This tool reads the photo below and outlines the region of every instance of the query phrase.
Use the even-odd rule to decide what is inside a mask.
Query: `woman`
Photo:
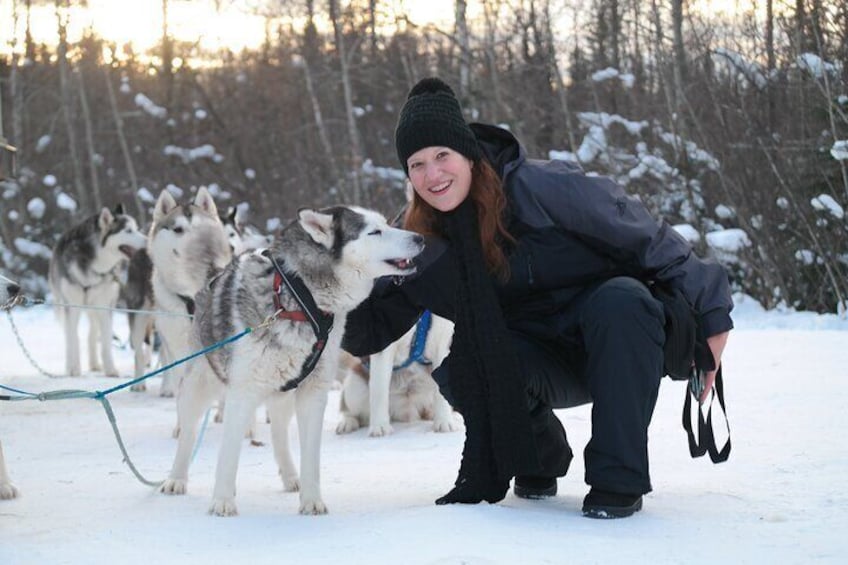
[[[405,226],[428,236],[428,246],[420,258],[417,274],[402,281],[385,282],[349,317],[344,348],[359,356],[378,351],[407,331],[425,308],[456,323],[450,356],[434,374],[444,396],[464,416],[466,440],[456,486],[436,504],[502,500],[514,476],[514,493],[527,499],[556,495],[557,477],[565,475],[572,457],[564,429],[552,410],[593,402],[591,439],[585,449],[585,481],[591,488],[583,503],[583,515],[599,518],[627,517],[641,508],[643,494],[651,491],[648,465],[647,432],[663,373],[664,315],[661,303],[653,298],[647,285],[661,283],[680,290],[694,308],[718,367],[732,322],[729,315],[732,305],[727,275],[720,265],[697,258],[688,243],[607,178],[585,176],[576,165],[560,161],[531,161],[512,134],[500,127],[466,123],[452,90],[441,79],[424,79],[411,90],[396,128],[396,153],[415,191]],[[707,373],[702,403],[712,388],[716,373]]]

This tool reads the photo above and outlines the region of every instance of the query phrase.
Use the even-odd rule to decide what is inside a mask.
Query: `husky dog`
[[[162,340],[162,347],[167,359],[173,360],[189,353],[189,337],[196,293],[202,289],[209,278],[222,270],[231,261],[232,253],[213,198],[205,187],[201,187],[191,203],[179,205],[167,190],[163,190],[155,205],[147,250],[152,263],[151,278],[156,311],[155,326]],[[184,372],[184,366],[180,365],[169,370],[163,377],[160,396],[172,397]]]
[[[225,232],[234,257],[246,251],[251,251],[256,249],[270,247],[273,243],[273,236],[262,234],[257,228],[252,225],[244,223],[242,215],[237,207],[232,206],[228,208],[227,213],[221,216],[221,220],[224,226]]]
[[[88,346],[90,367],[94,372],[100,369],[97,351],[97,342],[99,338],[104,373],[109,376],[119,376],[111,352],[112,328],[112,313],[106,308],[115,308],[119,296],[120,286],[118,271],[122,262],[146,244],[145,236],[139,231],[135,219],[124,213],[123,206],[119,205],[112,211],[105,207],[100,212],[89,217],[63,234],[54,248],[49,269],[49,284],[56,303],[97,307],[87,311],[90,325]],[[78,308],[59,305],[57,310],[64,325],[66,352],[66,373],[76,377],[81,371],[79,340],[77,329],[81,313]]]
[[[146,249],[141,249],[130,259],[127,271],[127,280],[121,291],[121,297],[127,308],[131,310],[153,310],[155,305],[151,278],[152,276],[153,264]],[[154,327],[152,314],[135,312],[129,312],[128,316],[130,344],[134,352],[134,379],[142,376],[150,361]],[[132,385],[131,390],[138,392],[147,390],[144,381]],[[160,350],[160,361],[167,363],[167,361]]]
[[[279,236],[273,249],[242,254],[197,297],[197,310],[192,334],[198,346],[207,346],[252,327],[253,331],[245,337],[194,361],[178,394],[179,445],[170,475],[160,488],[163,493],[185,494],[188,468],[199,421],[205,410],[226,390],[226,406],[223,434],[210,513],[223,516],[236,515],[235,486],[241,441],[258,405],[264,401],[271,416],[271,436],[281,478],[286,491],[300,490],[300,514],[322,514],[328,512],[320,492],[319,472],[321,433],[328,392],[336,378],[341,342],[348,313],[370,295],[376,277],[411,274],[416,270],[411,260],[423,250],[423,238],[418,234],[390,227],[377,212],[354,207],[335,207],[317,211],[304,208]],[[288,423],[296,411],[301,453],[300,479],[288,446]],[[312,373],[307,372],[321,343],[326,344]],[[319,320],[320,332],[305,318],[309,317]],[[315,307],[308,307],[311,296]]]
[[[2,448],[2,444],[0,441],[0,499],[8,499],[15,498],[18,494],[18,490],[11,483],[9,475],[6,466]],[[0,275],[0,309],[9,304],[20,293],[20,287],[12,281]]]
[[[343,384],[340,402],[341,420],[336,429],[339,434],[352,432],[364,425],[369,425],[369,436],[378,437],[393,433],[391,422],[409,422],[417,420],[433,420],[433,430],[439,432],[456,431],[459,427],[454,419],[452,408],[443,397],[431,375],[433,370],[440,365],[449,352],[453,333],[453,323],[446,319],[428,314],[430,322],[429,332],[423,326],[420,331],[427,331],[423,351],[423,359],[411,359],[413,341],[419,329],[418,324],[398,340],[379,353],[370,356],[368,369],[358,358],[348,355],[347,373]],[[422,318],[421,324],[428,318]]]

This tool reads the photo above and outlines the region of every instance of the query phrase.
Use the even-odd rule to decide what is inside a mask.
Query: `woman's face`
[[[422,149],[414,153],[407,161],[410,180],[415,191],[427,204],[440,211],[445,212],[453,210],[465,200],[469,193],[471,185],[473,162],[460,153],[446,147],[436,146],[430,146]]]

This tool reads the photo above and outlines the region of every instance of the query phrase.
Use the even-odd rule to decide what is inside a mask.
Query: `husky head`
[[[7,278],[0,275],[0,308],[10,303],[20,292],[20,286]]]
[[[384,276],[413,274],[415,270],[413,259],[424,249],[424,238],[418,234],[390,226],[385,218],[377,212],[357,207],[340,206],[319,210],[303,209],[298,212],[297,224],[309,236],[316,251],[315,259],[320,261],[321,256],[331,256],[333,268],[340,276],[344,270],[355,273],[362,279],[374,279]]]
[[[232,252],[214,201],[206,188],[201,187],[191,203],[179,205],[167,190],[163,190],[155,205],[148,246],[148,252],[155,269],[168,270],[167,276],[187,294],[193,295],[203,283],[210,272],[223,269],[231,260]]]
[[[110,256],[130,258],[137,251],[144,248],[147,242],[146,237],[139,231],[137,223],[133,217],[125,213],[123,205],[119,203],[113,211],[104,206],[98,215],[97,222],[101,247]]]
[[[223,225],[226,237],[229,243],[230,248],[233,255],[238,255],[246,250],[243,235],[243,226],[238,216],[238,208],[230,206],[225,214],[221,215],[220,219]]]

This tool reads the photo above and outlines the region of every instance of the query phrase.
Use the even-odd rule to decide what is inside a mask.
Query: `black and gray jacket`
[[[705,336],[712,336],[734,327],[729,315],[733,305],[727,273],[718,263],[696,257],[690,245],[665,222],[658,222],[638,199],[627,195],[621,187],[606,177],[586,176],[574,162],[530,160],[511,132],[491,125],[470,124],[484,153],[504,181],[508,202],[508,229],[517,242],[509,251],[510,276],[507,282],[499,285],[498,292],[508,327],[542,337],[555,325],[546,322],[584,290],[610,278],[625,275],[645,281],[664,283],[681,291],[695,311]],[[409,330],[425,308],[444,318],[453,319],[456,282],[450,245],[442,240],[431,240],[418,260],[418,272],[398,285],[387,279],[379,282],[370,298],[348,316],[343,348],[357,356],[377,352]]]

